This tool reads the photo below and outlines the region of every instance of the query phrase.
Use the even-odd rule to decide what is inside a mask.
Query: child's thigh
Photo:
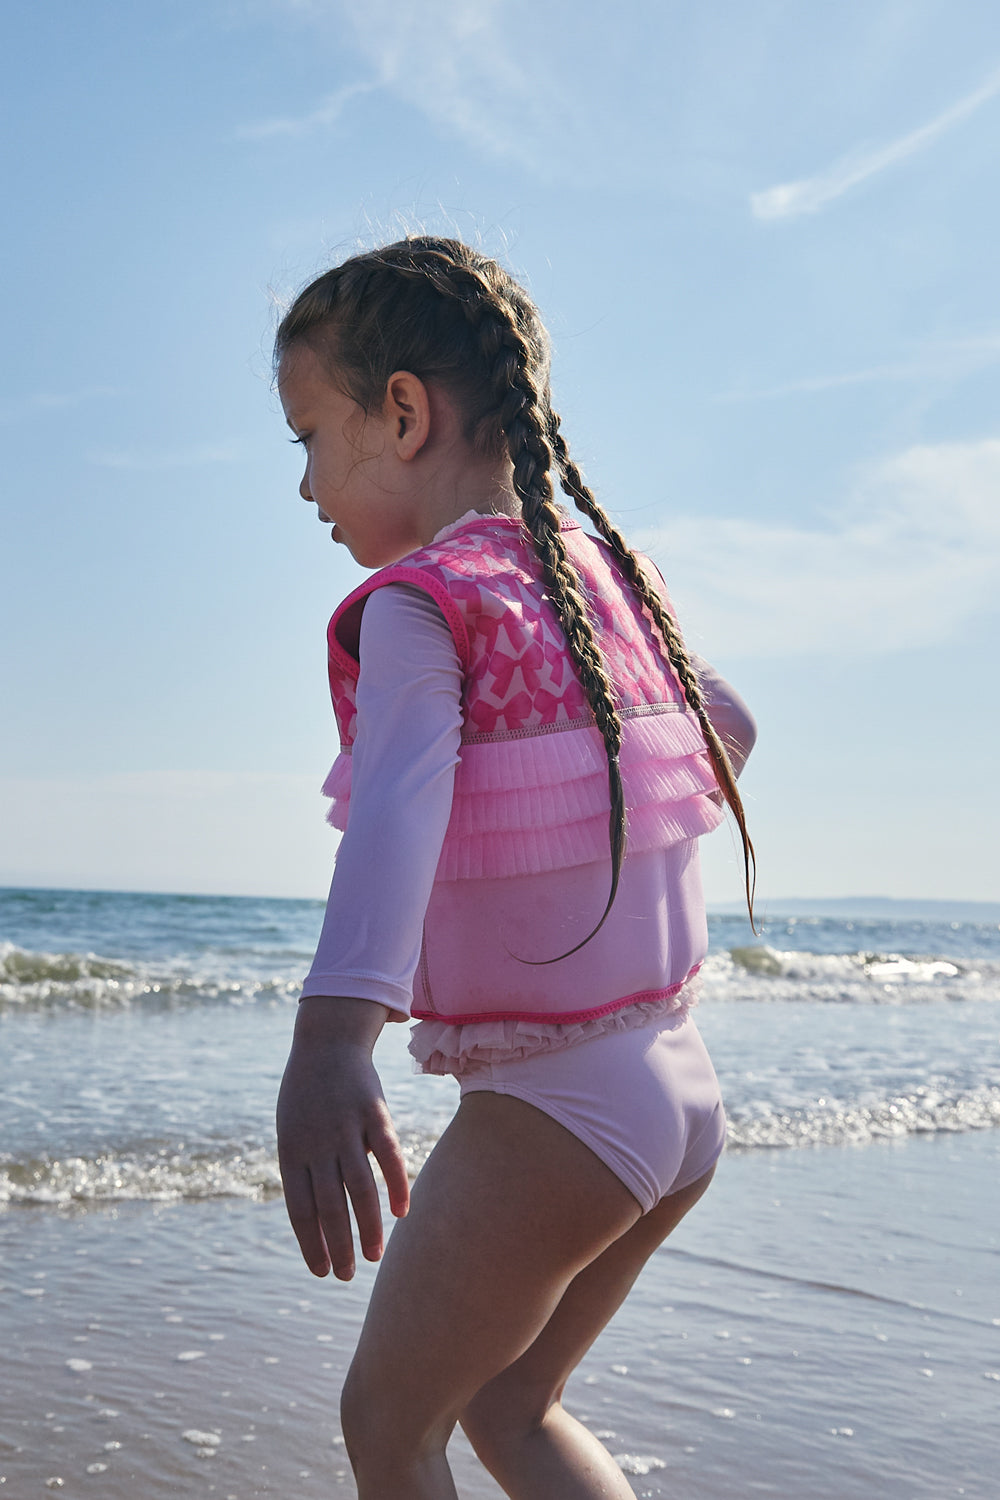
[[[408,1217],[396,1224],[378,1275],[348,1385],[348,1400],[355,1410],[390,1412],[395,1426],[402,1422],[415,1439],[450,1425],[473,1394],[530,1346],[575,1276],[639,1220],[640,1205],[611,1169],[563,1126],[521,1099],[479,1092],[466,1098],[418,1177]]]
[[[554,1400],[560,1399],[567,1380],[624,1300],[651,1255],[707,1190],[715,1171],[714,1165],[697,1181],[663,1199],[576,1276],[533,1344],[479,1392],[461,1418],[470,1437],[505,1429],[530,1428],[541,1420]]]

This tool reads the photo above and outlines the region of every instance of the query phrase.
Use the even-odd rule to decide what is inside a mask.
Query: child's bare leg
[[[639,1205],[618,1178],[585,1145],[554,1120],[520,1099],[486,1093],[469,1094],[419,1176],[409,1216],[395,1227],[378,1277],[356,1355],[346,1382],[342,1406],[343,1430],[362,1500],[452,1500],[454,1493],[443,1450],[458,1418],[478,1391],[528,1350],[551,1317],[574,1277],[631,1228],[640,1217]],[[600,1487],[567,1493],[597,1496],[610,1492]]]
[[[587,1500],[598,1495],[613,1500],[632,1500],[633,1492],[603,1445],[561,1406],[562,1391],[570,1374],[623,1301],[647,1259],[707,1189],[715,1168],[693,1184],[661,1201],[574,1279],[544,1329],[526,1352],[479,1391],[462,1414],[461,1423],[479,1455],[512,1500]]]

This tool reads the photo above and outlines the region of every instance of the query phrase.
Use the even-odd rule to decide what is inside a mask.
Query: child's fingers
[[[383,1230],[381,1208],[376,1182],[363,1144],[359,1144],[358,1152],[342,1158],[340,1163],[343,1180],[354,1211],[362,1253],[366,1259],[373,1261],[380,1259],[383,1249]]]
[[[342,1161],[334,1159],[328,1167],[312,1169],[312,1184],[319,1230],[327,1248],[334,1276],[343,1281],[351,1280],[355,1272],[355,1251],[348,1202],[349,1194],[358,1217],[358,1203],[355,1197],[355,1184],[359,1175],[354,1167],[345,1168]],[[359,1216],[359,1231],[363,1250],[370,1240]],[[381,1239],[380,1222],[378,1232]]]
[[[405,1216],[409,1207],[409,1178],[406,1162],[396,1133],[390,1119],[386,1118],[377,1129],[369,1132],[368,1140],[369,1148],[379,1165],[385,1181],[391,1211],[394,1217],[400,1218]]]
[[[319,1221],[309,1171],[305,1168],[293,1168],[281,1162],[281,1172],[287,1213],[304,1259],[310,1271],[318,1277],[325,1277],[331,1268],[331,1260]]]

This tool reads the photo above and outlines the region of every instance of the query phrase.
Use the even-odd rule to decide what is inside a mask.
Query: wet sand
[[[1000,1215],[996,1190],[1000,1137],[996,1131],[876,1145],[734,1155],[724,1162],[711,1193],[651,1263],[625,1308],[586,1358],[567,1399],[623,1463],[637,1496],[727,1500],[753,1495],[839,1500],[993,1499],[1000,1395]],[[18,1500],[54,1493],[105,1500],[157,1500],[168,1495],[248,1500],[354,1494],[336,1419],[337,1393],[361,1321],[373,1270],[363,1266],[352,1286],[315,1281],[300,1263],[280,1204],[230,1200],[74,1210],[16,1207],[0,1216],[5,1351],[0,1378],[0,1494]],[[459,1493],[471,1500],[500,1495],[459,1438],[452,1452]]]

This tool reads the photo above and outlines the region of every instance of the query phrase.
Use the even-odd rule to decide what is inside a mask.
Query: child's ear
[[[396,371],[387,380],[384,414],[388,438],[399,458],[409,462],[421,452],[430,434],[431,418],[431,403],[426,385],[420,378],[407,371]]]

